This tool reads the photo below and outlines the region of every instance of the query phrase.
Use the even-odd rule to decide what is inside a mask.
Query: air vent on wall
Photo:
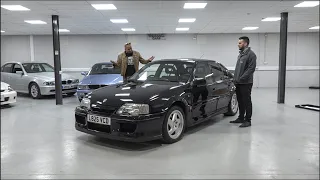
[[[165,39],[165,34],[147,34],[148,40],[165,40],[166,38]]]

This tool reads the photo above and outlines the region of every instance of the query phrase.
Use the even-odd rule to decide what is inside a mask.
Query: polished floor
[[[17,104],[12,107],[1,107],[1,178],[24,179],[36,178],[65,179],[126,179],[130,178],[147,179],[215,179],[285,179],[319,179],[319,112],[295,108],[293,105],[307,103],[319,105],[319,90],[310,90],[306,88],[296,89],[287,89],[285,106],[276,104],[277,94],[277,89],[253,89],[253,101],[254,109],[252,127],[248,128],[241,128],[228,122],[235,117],[228,117],[218,116],[209,121],[189,130],[183,140],[175,144],[164,145],[159,141],[137,144],[112,141],[77,132],[74,128],[74,109],[78,103],[76,97],[65,97],[63,106],[56,106],[54,96],[39,100],[34,100],[25,96],[19,96]]]

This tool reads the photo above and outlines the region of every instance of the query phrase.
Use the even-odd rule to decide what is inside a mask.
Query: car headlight
[[[80,104],[80,106],[84,107],[88,107],[86,108],[90,109],[91,100],[88,98],[83,98]]]
[[[119,115],[132,116],[136,116],[140,115],[149,114],[149,105],[147,104],[138,104],[129,103],[125,104],[118,109],[117,114]]]
[[[78,89],[81,90],[88,90],[89,88],[89,86],[87,85],[78,85]]]
[[[49,82],[45,82],[43,83],[44,85],[51,86],[55,85],[55,82],[53,81]]]
[[[8,90],[9,92],[14,91],[11,87],[12,86],[8,86]]]
[[[79,83],[79,79],[77,79],[72,82],[74,83]]]

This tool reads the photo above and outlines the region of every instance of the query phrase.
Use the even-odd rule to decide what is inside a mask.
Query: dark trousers
[[[239,119],[247,121],[251,121],[252,113],[252,104],[251,97],[252,85],[254,84],[237,84],[236,87],[236,93],[239,106]]]

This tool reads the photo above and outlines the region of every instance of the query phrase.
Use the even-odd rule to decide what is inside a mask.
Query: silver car
[[[37,63],[33,62],[27,63],[13,62],[4,64],[1,68],[1,81],[10,84],[15,91],[23,93],[29,93],[33,98],[37,99],[44,95],[51,95],[55,94],[55,87],[54,68],[50,65],[46,63]],[[79,80],[75,78],[70,75],[62,73],[62,93],[69,95],[74,95],[76,91]]]

